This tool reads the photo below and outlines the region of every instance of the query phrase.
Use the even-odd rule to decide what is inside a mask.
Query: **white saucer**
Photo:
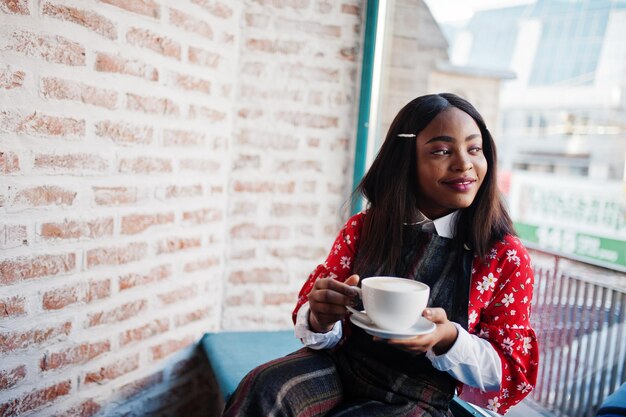
[[[416,336],[430,333],[436,329],[436,324],[421,316],[415,325],[405,330],[399,331],[392,331],[379,328],[376,324],[366,324],[362,322],[353,315],[351,315],[350,319],[352,323],[361,328],[367,333],[374,336],[386,339],[408,339]]]

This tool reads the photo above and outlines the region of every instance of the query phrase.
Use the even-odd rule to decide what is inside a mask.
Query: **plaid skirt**
[[[310,417],[317,416],[340,417],[452,417],[449,409],[452,393],[443,391],[426,380],[418,380],[403,374],[394,380],[389,368],[379,369],[363,366],[343,349],[318,351],[305,348],[255,368],[245,377],[227,403],[223,417]],[[388,375],[386,383],[379,379],[382,374]]]

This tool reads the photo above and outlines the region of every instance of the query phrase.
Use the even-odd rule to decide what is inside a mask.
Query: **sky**
[[[435,19],[440,22],[446,22],[464,20],[468,19],[473,15],[474,11],[492,8],[497,8],[531,3],[535,0],[424,0],[428,6]]]

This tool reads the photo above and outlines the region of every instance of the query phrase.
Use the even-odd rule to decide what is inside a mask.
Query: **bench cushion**
[[[602,417],[607,416],[626,416],[626,383],[624,383],[612,394],[605,399],[600,408],[597,415]]]
[[[283,331],[233,332],[208,333],[203,336],[200,344],[208,359],[222,394],[225,399],[229,398],[245,375],[255,367],[271,360],[284,356],[301,348],[303,344],[295,336],[293,330]]]

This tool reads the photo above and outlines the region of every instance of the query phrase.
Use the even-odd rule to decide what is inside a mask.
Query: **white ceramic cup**
[[[430,291],[429,285],[409,279],[385,276],[377,276],[363,279],[361,283],[360,295],[365,309],[365,314],[351,307],[347,307],[360,321],[366,324],[373,323],[381,329],[392,331],[400,331],[408,329],[418,321],[427,305]]]

